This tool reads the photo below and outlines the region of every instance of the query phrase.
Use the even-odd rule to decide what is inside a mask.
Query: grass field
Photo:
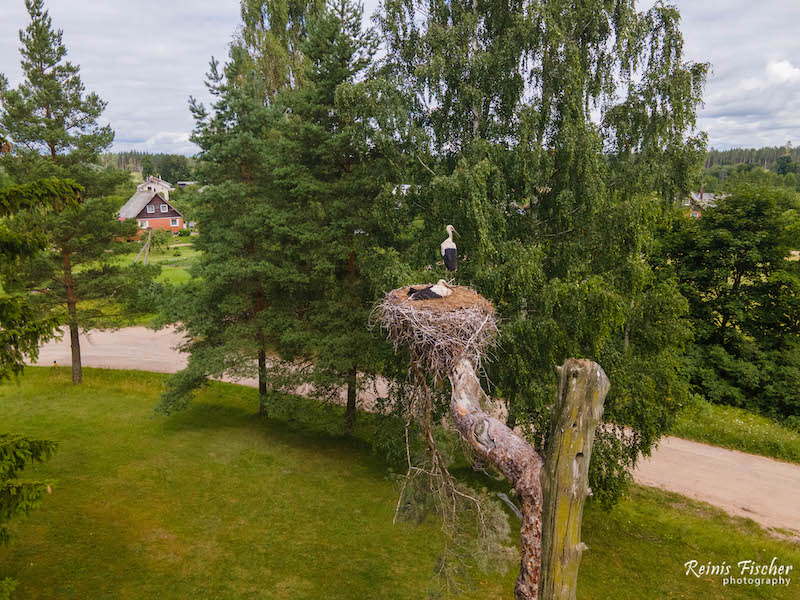
[[[162,272],[157,281],[177,284],[187,282],[190,278],[188,270],[192,260],[200,253],[191,246],[168,249],[164,252],[154,249],[149,253],[148,262],[162,265]],[[119,260],[126,264],[131,264],[142,247],[137,243],[131,243],[131,251],[120,256]],[[175,237],[171,243],[190,243],[191,238],[181,237]],[[143,255],[139,260],[143,260]]]
[[[323,407],[305,399],[288,400],[294,419],[259,420],[255,415],[256,390],[214,382],[188,411],[172,417],[154,417],[152,410],[165,379],[161,374],[85,369],[83,387],[71,386],[67,369],[28,368],[20,382],[0,385],[0,421],[2,429],[60,440],[61,448],[50,462],[29,469],[27,475],[53,481],[54,493],[28,518],[15,524],[15,544],[0,549],[0,578],[13,575],[20,583],[17,599],[105,598],[322,599],[425,599],[442,542],[436,522],[391,525],[398,490],[387,475],[385,462],[369,451],[370,416],[361,414],[357,437],[351,440],[319,431],[321,424],[341,424],[340,408]],[[634,487],[631,496],[610,512],[589,504],[584,518],[583,537],[589,547],[582,564],[578,597],[585,600],[797,598],[800,584],[793,581],[788,588],[722,587],[721,577],[687,577],[683,563],[696,558],[701,564],[777,558],[800,571],[800,547],[768,537],[752,520],[732,519],[715,509],[672,494]],[[511,598],[517,566],[511,563],[506,573],[477,574],[465,598]]]
[[[156,278],[157,282],[179,285],[188,282],[191,278],[189,271],[192,261],[200,253],[191,246],[167,249],[163,252],[156,250],[151,251],[148,258],[149,263],[160,265],[162,269],[160,275]],[[118,327],[122,327],[139,325],[146,326],[152,322],[156,315],[148,313],[126,313],[124,309],[116,303],[111,303],[104,312],[107,316],[104,322]],[[130,242],[130,251],[116,257],[115,260],[121,264],[130,265],[141,249],[141,244]],[[190,238],[175,237],[171,243],[189,243]],[[144,259],[142,255],[140,262]]]
[[[673,435],[718,446],[726,447],[800,464],[800,433],[784,427],[770,419],[736,407],[717,405],[698,399],[684,409],[679,415],[671,433]]]

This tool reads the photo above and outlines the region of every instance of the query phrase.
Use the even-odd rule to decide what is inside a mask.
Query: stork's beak
[[[453,231],[456,235],[460,237],[460,235],[454,227],[453,226]]]

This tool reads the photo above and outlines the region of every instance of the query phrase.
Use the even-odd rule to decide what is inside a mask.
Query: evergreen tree
[[[233,376],[257,376],[259,381],[260,413],[264,415],[267,405],[267,351],[275,344],[270,333],[280,325],[270,323],[266,316],[267,309],[278,310],[266,300],[273,295],[269,289],[276,272],[271,257],[274,241],[263,236],[268,204],[269,172],[265,165],[273,119],[260,92],[260,83],[249,67],[248,56],[239,46],[231,47],[231,61],[222,69],[213,58],[207,84],[215,100],[210,111],[192,99],[191,108],[197,124],[192,138],[200,147],[200,178],[208,184],[203,193],[190,196],[191,209],[203,232],[194,242],[201,254],[194,262],[191,272],[198,277],[179,289],[172,290],[162,301],[167,321],[178,322],[188,341],[184,348],[189,354],[188,367],[171,378],[159,409],[168,413],[185,405],[191,391],[211,377],[227,373]],[[289,306],[288,296],[280,306]]]
[[[46,245],[46,238],[36,233],[23,233],[9,226],[7,220],[22,211],[36,211],[40,216],[75,205],[80,199],[81,188],[73,182],[50,179],[19,186],[0,188],[0,272],[15,270],[22,259],[41,250]],[[56,443],[49,441],[37,440],[14,434],[0,433],[0,545],[8,543],[10,536],[6,525],[10,520],[28,513],[38,505],[48,487],[44,482],[21,481],[17,478],[26,464],[46,459],[55,451]],[[57,334],[58,320],[48,315],[43,318],[31,307],[28,296],[13,294],[5,280],[0,279],[4,292],[0,300],[0,381],[23,370],[24,358],[35,360],[41,343],[53,338]],[[0,579],[0,599],[6,600],[16,586],[11,578]]]
[[[47,482],[18,480],[18,476],[27,464],[47,460],[55,451],[58,445],[53,441],[38,440],[11,434],[0,434],[0,545],[7,544],[11,538],[6,525],[10,520],[27,514],[39,505],[45,493],[50,493],[51,489]],[[0,600],[8,600],[17,584],[10,578],[0,579]]]
[[[127,245],[123,240],[137,234],[136,220],[120,221],[115,217],[122,200],[115,197],[86,199],[81,205],[42,218],[33,214],[18,215],[9,225],[16,229],[33,235],[42,231],[47,241],[46,248],[20,262],[6,277],[6,289],[30,294],[31,304],[44,314],[54,315],[69,328],[72,357],[72,382],[82,383],[82,370],[79,333],[81,329],[101,328],[107,324],[105,317],[120,310],[126,301],[133,299],[161,269],[157,266],[121,265],[116,257],[128,251]]]
[[[115,237],[129,233],[134,225],[117,222],[114,208],[119,208],[120,200],[99,200],[102,196],[111,196],[117,187],[131,179],[127,172],[99,167],[99,153],[112,143],[114,134],[109,125],[101,126],[96,122],[107,105],[95,93],[86,94],[79,75],[79,67],[67,61],[61,30],[54,30],[43,0],[25,0],[31,22],[20,33],[23,79],[17,89],[9,90],[3,78],[0,82],[0,133],[14,140],[14,152],[0,157],[0,163],[17,182],[27,182],[50,176],[75,180],[83,186],[86,202],[57,215],[51,215],[41,223],[30,223],[31,232],[44,226],[49,245],[40,256],[28,258],[25,271],[17,272],[15,284],[21,288],[41,290],[36,301],[46,307],[48,302],[39,296],[50,297],[65,305],[72,347],[74,384],[81,381],[79,325],[87,322],[78,314],[77,303],[82,298],[99,298],[105,293],[116,293],[124,287],[121,283],[109,288],[100,282],[108,281],[107,260]],[[78,275],[74,270],[75,264],[97,264]],[[26,223],[26,215],[19,215],[19,225]],[[54,280],[49,277],[54,274],[56,262],[59,275]],[[136,275],[140,281],[146,272],[138,271]],[[103,288],[93,292],[87,291],[91,287]]]
[[[0,274],[17,272],[21,261],[46,248],[47,238],[39,231],[21,231],[8,220],[25,211],[29,211],[41,218],[46,218],[47,213],[77,206],[82,188],[73,182],[48,179],[24,185],[0,189]],[[0,374],[0,380],[21,372],[25,357],[36,359],[40,343],[55,336],[59,322],[51,315],[41,315],[32,307],[29,296],[13,293],[9,282],[3,279],[2,284],[5,293],[0,298]]]
[[[65,60],[67,52],[62,40],[62,30],[53,30],[51,18],[44,8],[44,0],[24,0],[31,21],[24,31],[20,31],[23,81],[16,90],[1,90],[3,110],[0,114],[0,129],[13,140],[18,158],[33,159],[32,163],[27,161],[22,168],[32,169],[42,162],[37,160],[42,152],[48,155],[54,164],[66,166],[95,161],[99,152],[111,145],[114,135],[109,125],[100,127],[96,122],[107,105],[94,93],[84,94],[84,87],[79,76],[79,67]],[[11,174],[17,174],[18,181],[24,179],[19,167]]]
[[[302,332],[301,352],[307,359],[309,379],[316,389],[336,395],[343,386],[347,389],[346,431],[351,431],[355,420],[357,391],[362,380],[375,375],[381,345],[367,327],[369,311],[393,274],[375,268],[382,257],[398,248],[386,210],[390,202],[380,194],[389,188],[387,160],[368,142],[372,137],[371,125],[359,102],[352,100],[368,93],[358,81],[370,64],[376,47],[374,32],[361,30],[362,8],[347,0],[331,2],[324,13],[313,21],[303,48],[307,66],[303,86],[278,94],[272,111],[288,116],[277,121],[275,145],[267,167],[272,170],[273,188],[270,205],[275,216],[262,235],[280,242],[280,249],[272,252],[273,260],[284,267],[287,276],[297,283],[293,295],[296,305],[295,331]]]
[[[273,350],[293,383],[308,382],[323,396],[337,395],[342,387],[347,387],[348,407],[345,427],[353,428],[359,374],[373,374],[378,342],[367,328],[367,315],[381,287],[371,274],[384,273],[375,257],[393,253],[387,237],[395,224],[382,217],[376,200],[383,188],[385,205],[394,204],[381,173],[386,169],[368,142],[371,131],[356,99],[364,92],[354,82],[370,63],[375,44],[373,33],[361,31],[361,9],[346,2],[333,5],[309,27],[309,41],[304,45],[306,68],[303,87],[285,90],[265,105],[259,73],[249,70],[249,58],[236,46],[223,76],[212,64],[211,87],[218,96],[213,116],[194,106],[200,122],[195,137],[203,149],[204,181],[220,182],[196,196],[193,210],[204,231],[196,246],[204,252],[195,271],[204,282],[191,291],[191,298],[174,299],[178,309],[171,317],[180,321],[190,337],[190,362],[187,371],[175,377],[161,407],[167,410],[184,405],[187,391],[210,375],[229,373],[251,374],[256,363],[264,413],[267,389],[266,351]]]

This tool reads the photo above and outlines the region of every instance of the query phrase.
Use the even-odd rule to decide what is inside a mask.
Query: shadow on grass
[[[242,386],[236,399],[238,403],[233,405],[224,398],[216,401],[206,401],[204,396],[218,396],[221,390],[213,383],[187,409],[162,418],[164,432],[170,434],[228,428],[256,429],[273,444],[278,443],[286,448],[323,453],[343,454],[367,467],[373,475],[382,478],[387,472],[388,463],[376,450],[369,438],[373,428],[368,425],[373,415],[359,411],[356,431],[351,435],[344,434],[344,411],[342,407],[288,394],[272,394],[269,403],[269,416],[263,417],[257,414],[258,399],[254,389]],[[223,384],[226,393],[241,387],[234,384]]]

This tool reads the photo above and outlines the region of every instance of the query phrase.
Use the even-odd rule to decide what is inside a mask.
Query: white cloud
[[[187,105],[188,95],[208,99],[203,81],[210,57],[226,58],[230,39],[239,23],[239,0],[141,0],[123,3],[118,0],[47,0],[55,27],[63,29],[70,60],[81,65],[81,74],[87,90],[95,91],[109,103],[105,116],[116,132],[115,149],[139,148],[165,152],[195,153],[198,149],[187,140],[193,124]],[[711,63],[712,68],[698,125],[708,131],[711,147],[779,145],[790,139],[800,140],[800,52],[800,37],[795,32],[800,19],[800,1],[784,0],[756,3],[750,0],[673,0],[681,12],[686,54],[689,60]],[[21,80],[17,31],[28,22],[23,0],[0,0],[0,72],[7,74],[13,86]],[[365,1],[365,16],[369,16],[377,6],[378,0]],[[652,5],[653,0],[641,0],[641,7]]]
[[[768,79],[771,83],[800,83],[800,68],[794,67],[790,61],[786,60],[770,61],[767,66],[766,70]]]

